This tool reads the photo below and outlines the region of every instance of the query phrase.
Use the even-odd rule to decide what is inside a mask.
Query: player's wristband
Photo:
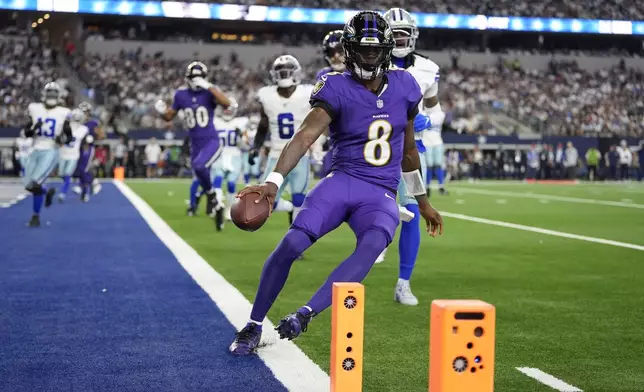
[[[271,172],[267,177],[265,181],[263,182],[268,182],[272,183],[276,185],[278,189],[281,187],[284,181],[284,177],[279,173],[275,172]]]
[[[415,196],[425,195],[425,191],[424,182],[420,170],[416,168],[416,170],[409,172],[403,172],[402,175],[403,179],[405,182],[405,187],[408,195]]]

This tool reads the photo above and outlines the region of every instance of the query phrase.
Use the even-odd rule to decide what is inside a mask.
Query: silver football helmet
[[[238,105],[235,99],[234,98],[229,96],[229,99],[231,103],[228,107],[222,108],[222,112],[221,117],[226,121],[230,121],[234,119],[236,117],[238,109]]]
[[[63,92],[61,87],[58,83],[54,82],[48,82],[45,86],[42,92],[42,99],[46,106],[53,107],[57,106],[61,100]]]
[[[299,84],[301,79],[301,73],[302,69],[298,60],[293,55],[282,55],[275,60],[272,66],[270,73],[274,83],[275,83],[281,88],[287,88]]]
[[[416,22],[410,13],[400,8],[393,8],[384,13],[384,18],[389,24],[393,32],[396,43],[396,45],[392,53],[396,58],[404,58],[415,50],[415,45],[419,35],[419,33]]]

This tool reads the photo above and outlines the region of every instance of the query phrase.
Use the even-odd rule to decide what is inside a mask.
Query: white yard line
[[[541,383],[561,392],[583,392],[582,390],[574,386],[570,385],[563,381],[559,379],[536,368],[522,367],[518,367],[517,370],[526,375],[540,382]]]
[[[622,242],[593,237],[586,236],[562,232],[546,229],[536,227],[517,224],[506,222],[487,219],[460,214],[441,211],[441,215],[447,217],[485,224],[520,230],[533,232],[548,235],[596,243],[632,249],[640,251],[644,251],[644,246]]]
[[[247,322],[251,309],[251,303],[233,286],[221,275],[212,268],[200,255],[163,221],[155,211],[123,182],[115,181],[115,185],[132,204],[157,236],[174,255],[182,266],[191,276],[195,281],[211,298],[233,326],[238,330],[244,327]],[[330,388],[330,380],[328,375],[292,342],[279,339],[273,325],[269,320],[265,320],[262,340],[270,345],[259,350],[258,355],[272,371],[277,379],[290,391],[328,392]],[[231,341],[235,337],[231,334]]]
[[[580,198],[563,196],[557,196],[544,194],[515,192],[501,191],[497,191],[460,187],[455,190],[461,193],[469,193],[492,196],[500,196],[511,197],[528,198],[544,200],[549,200],[585,204],[590,204],[639,209],[644,209],[644,204],[637,204],[630,202],[622,202]]]

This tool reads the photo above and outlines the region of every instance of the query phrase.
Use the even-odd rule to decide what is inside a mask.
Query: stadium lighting
[[[37,22],[39,23],[37,24],[40,24],[44,22],[43,18],[39,18]]]
[[[33,22],[31,26],[33,27],[31,28],[35,28],[39,25],[35,22]]]
[[[50,15],[49,14],[45,14],[43,18],[46,20],[50,18]]]

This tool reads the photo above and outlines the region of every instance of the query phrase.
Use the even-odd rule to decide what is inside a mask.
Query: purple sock
[[[250,317],[251,321],[262,322],[266,316],[272,305],[286,282],[291,267],[296,258],[314,243],[306,233],[296,229],[290,229],[265,262],[261,276],[259,285]]]
[[[330,275],[326,282],[320,287],[307,304],[315,312],[319,314],[331,305],[332,299],[332,284],[335,282],[361,282],[367,275],[379,255],[386,247],[388,243],[385,233],[377,229],[371,229],[359,236],[355,251],[337,267]]]
[[[199,181],[204,193],[208,193],[212,187],[212,182],[210,176],[210,172],[208,168],[203,167],[203,168],[196,169],[194,170],[195,174]]]

